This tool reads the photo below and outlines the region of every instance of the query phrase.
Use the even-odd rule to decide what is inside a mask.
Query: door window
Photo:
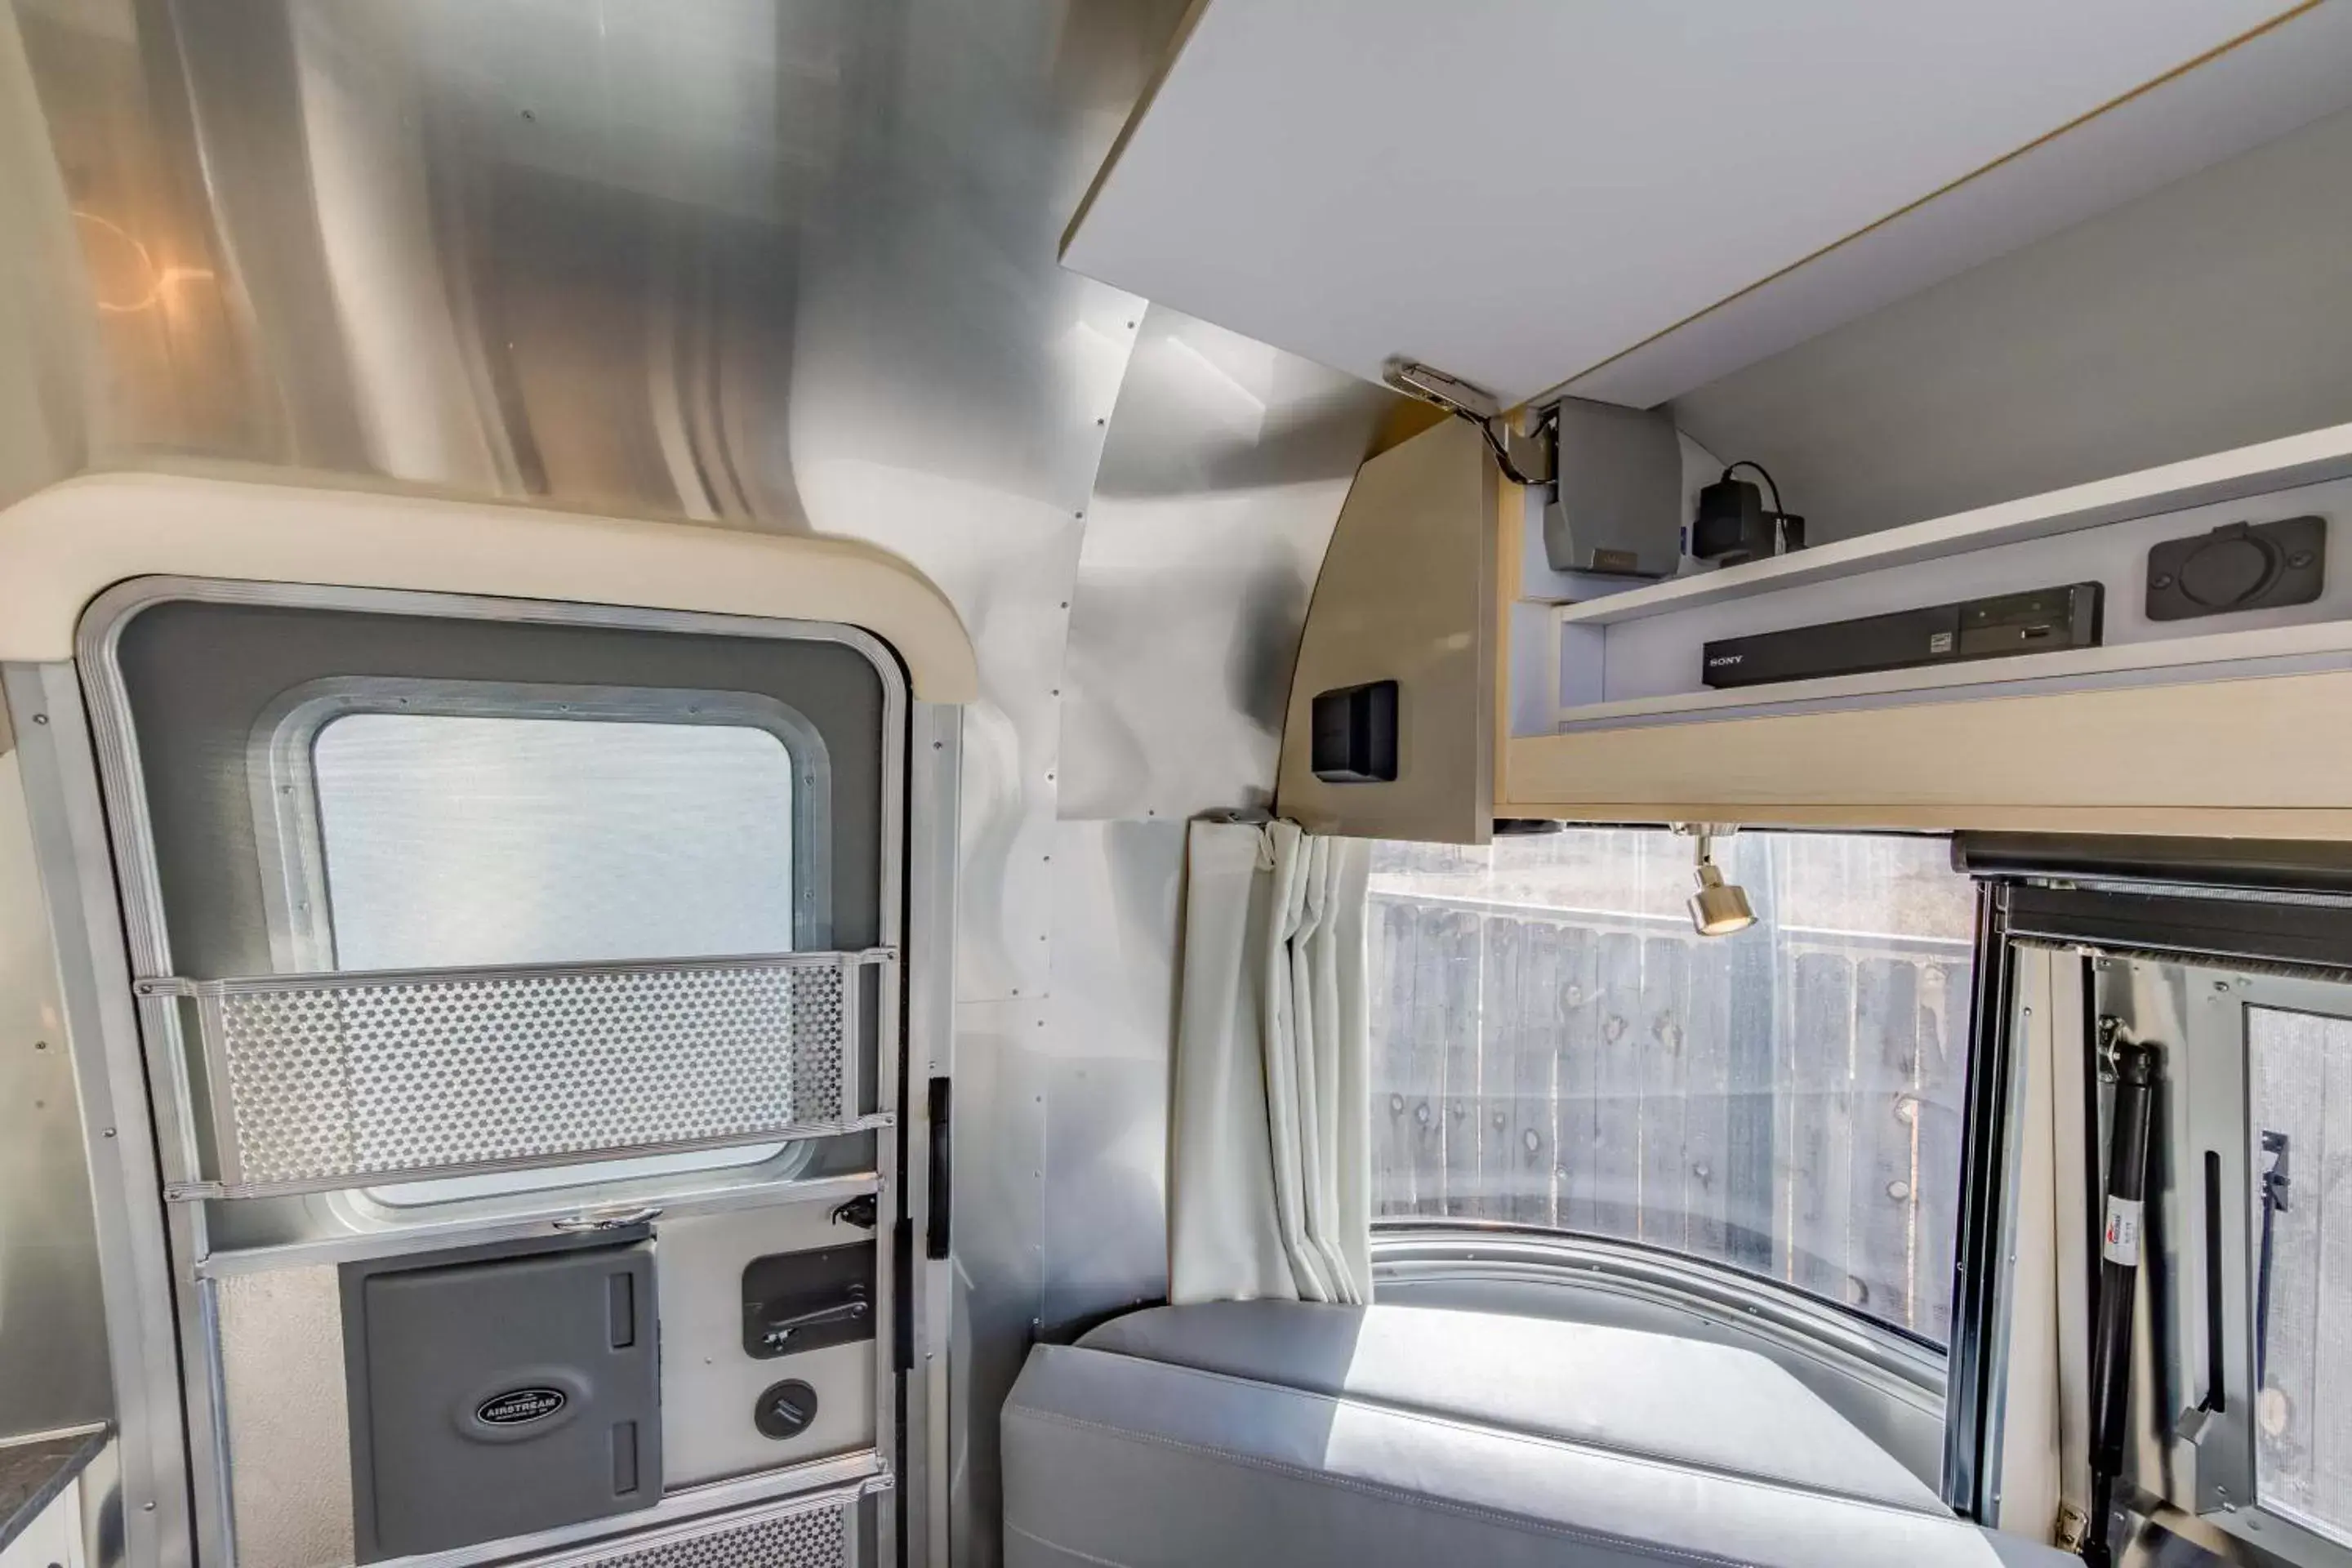
[[[645,690],[553,691],[468,683],[335,680],[285,703],[265,742],[276,773],[269,812],[289,963],[343,971],[455,969],[772,954],[825,944],[822,871],[828,771],[815,735],[780,705],[719,693]],[[375,1201],[397,1207],[761,1163],[784,1156],[803,1164],[810,1147],[768,1143],[524,1170],[454,1175],[363,1189]]]
[[[336,968],[351,971],[777,953],[794,950],[794,761],[775,733],[750,727],[364,711],[336,719],[318,732],[312,755]]]

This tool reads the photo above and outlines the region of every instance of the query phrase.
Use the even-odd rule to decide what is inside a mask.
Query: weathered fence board
[[[1683,1037],[1685,1097],[1684,1152],[1687,1249],[1696,1256],[1720,1258],[1729,1258],[1727,1194],[1729,1163],[1729,1021],[1727,965],[1701,960],[1691,964]]]
[[[1481,1075],[1478,1102],[1478,1201],[1473,1212],[1477,1218],[1511,1219],[1515,1195],[1523,1182],[1512,1133],[1516,1118],[1517,1063],[1528,1028],[1518,994],[1524,964],[1525,932],[1522,921],[1500,919],[1486,921],[1482,1006],[1488,1024],[1478,1055]]]
[[[1686,1111],[1685,1010],[1690,994],[1687,944],[1675,938],[1651,937],[1643,943],[1640,1019],[1630,1036],[1640,1064],[1638,1237],[1641,1240],[1679,1251],[1685,1248],[1688,1225],[1684,1152]]]
[[[1391,1132],[1384,1144],[1391,1163],[1384,1212],[1439,1215],[1444,1212],[1442,1194],[1434,1188],[1443,1162],[1439,1111],[1443,1096],[1443,1055],[1430,1049],[1429,1043],[1442,1038],[1442,985],[1439,976],[1445,957],[1435,943],[1422,942],[1423,911],[1408,904],[1387,905],[1381,929],[1388,946],[1385,972],[1391,1012],[1382,1025],[1391,1043],[1386,1056],[1391,1090]]]
[[[1940,1343],[1948,1341],[1957,1229],[1971,979],[1969,964],[1922,964],[1920,1066],[1915,1115],[1915,1142],[1919,1153],[1915,1192],[1914,1331]]]
[[[1849,1236],[1846,1269],[1851,1302],[1874,1316],[1906,1325],[1911,1321],[1911,1228],[1916,1166],[1914,1098],[1917,1047],[1917,969],[1913,963],[1870,955],[1855,961],[1855,1043],[1848,1088],[1853,1141],[1849,1169]]]
[[[1760,929],[1752,939],[1706,942],[1656,915],[1562,914],[1379,892],[1374,899],[1375,1177],[1381,1214],[1447,1215],[1632,1238],[1774,1276],[1938,1341],[1947,1335],[1970,971],[1951,942]]]
[[[1726,1261],[1759,1272],[1771,1272],[1780,1259],[1782,1211],[1775,1157],[1779,1109],[1776,1046],[1780,1003],[1776,935],[1767,931],[1759,940],[1737,943],[1724,964],[1726,998],[1726,1163],[1723,1203],[1726,1218]]]
[[[1478,1186],[1478,1086],[1481,1049],[1479,1013],[1482,921],[1476,914],[1448,911],[1437,917],[1437,947],[1446,955],[1440,973],[1444,998],[1443,1138],[1443,1193],[1445,1211],[1481,1218]]]
[[[1601,1012],[1597,967],[1598,951],[1593,932],[1582,927],[1548,927],[1545,947],[1558,956],[1558,991],[1562,1019],[1557,1037],[1554,1066],[1557,1224],[1564,1229],[1590,1232],[1597,1228],[1596,1118]]]
[[[1506,1132],[1513,1182],[1507,1218],[1519,1224],[1548,1226],[1555,1223],[1557,1135],[1554,1118],[1558,1101],[1554,1077],[1562,1025],[1558,976],[1560,954],[1556,928],[1541,922],[1515,922],[1521,957],[1511,997],[1519,1022],[1511,1059],[1511,1122]]]
[[[1843,955],[1807,952],[1796,959],[1793,1025],[1784,1079],[1790,1127],[1786,1171],[1790,1187],[1786,1277],[1801,1289],[1851,1305],[1846,1267],[1852,1117],[1846,1089],[1851,1078],[1853,963]]]
[[[1601,1017],[1596,1065],[1592,1146],[1593,1229],[1600,1234],[1634,1238],[1638,1233],[1642,1037],[1639,1026],[1643,937],[1633,932],[1606,932],[1598,942]]]

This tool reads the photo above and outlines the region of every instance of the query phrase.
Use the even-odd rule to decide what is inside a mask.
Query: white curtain
[[[1364,931],[1369,843],[1306,834],[1294,825],[1200,821],[1191,826],[1170,1172],[1171,1297],[1173,1301],[1269,1298],[1356,1303],[1370,1299],[1370,1048]]]

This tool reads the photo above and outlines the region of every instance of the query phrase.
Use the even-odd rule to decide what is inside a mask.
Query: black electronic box
[[[2098,646],[2101,639],[2102,587],[2095,582],[2066,585],[1708,642],[1703,648],[1703,680],[1709,688],[1731,688]]]

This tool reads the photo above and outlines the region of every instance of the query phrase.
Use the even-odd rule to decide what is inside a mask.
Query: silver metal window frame
[[[92,1149],[114,1154],[93,1160],[100,1207],[121,1206],[100,1219],[110,1358],[116,1373],[129,1558],[176,1568],[236,1558],[218,1341],[205,1267],[211,1255],[208,1202],[158,1202],[166,1171],[193,1169],[194,1123],[180,1077],[149,1051],[159,1032],[137,1010],[177,1005],[165,998],[135,1000],[136,983],[175,978],[156,869],[152,827],[119,656],[120,635],[137,615],[162,603],[187,601],[840,644],[859,652],[877,671],[882,689],[878,945],[900,944],[906,881],[908,697],[904,669],[879,638],[846,625],[417,591],[241,582],[158,575],[128,580],[93,599],[79,625],[74,666],[10,666],[9,707],[46,731],[26,777],[44,891],[67,973],[68,1027]],[[875,1114],[895,1120],[899,1110],[900,986],[879,986]],[[897,1360],[877,1338],[877,1431],[869,1489],[891,1487],[898,1466]],[[787,1476],[686,1489],[647,1515],[690,1517],[750,1501],[772,1486],[799,1491],[813,1482]],[[898,1141],[878,1132],[874,1183],[888,1213],[898,1188]],[[894,1247],[877,1247],[877,1297],[897,1306]],[[877,1510],[879,1560],[895,1557],[898,1530],[895,1509]],[[926,1221],[919,1186],[903,1194],[918,1228]],[[794,1194],[785,1180],[773,1184],[779,1200]],[[579,1210],[592,1189],[567,1194]]]
[[[2038,1056],[2057,1059],[2060,1017],[2078,1018],[2083,995],[2074,966],[2054,963],[2061,948],[2020,939],[2008,943],[2008,955],[1991,962],[2011,964],[1999,1033],[2007,1067],[1998,1100],[1988,1102],[1996,1124],[1991,1146],[1998,1151],[1998,1229],[2007,1264],[2014,1265],[2028,1117],[2033,1110],[2029,1063]],[[2005,1464],[2017,1307],[2016,1268],[2004,1266],[1990,1279],[1990,1331],[1974,1349],[1981,1363],[1986,1392],[1973,1474],[1982,1477],[1980,1519],[1997,1528],[2004,1527]],[[2017,1531],[2036,1539],[2053,1521],[2037,1518],[2017,1526]],[[1947,1455],[1955,1434],[1948,1415],[1964,1392],[1955,1386],[1948,1392]],[[1955,1310],[1955,1345],[1963,1329],[1963,1314]],[[1971,1031],[1972,1045],[1983,1041],[1988,1032],[1981,1026]],[[2063,1086],[2053,1084],[2053,1093],[2063,1095]]]
[[[1622,1239],[1471,1220],[1446,1221],[1418,1217],[1376,1221],[1371,1248],[1376,1280],[1521,1281],[1605,1290],[1732,1323],[1834,1365],[1853,1378],[1942,1407],[1946,1395],[1947,1353],[1915,1336],[1785,1284],[1717,1262]]]
[[[301,683],[280,696],[257,720],[248,742],[247,766],[273,962],[280,973],[325,972],[338,968],[315,753],[320,739],[334,722],[362,714],[751,728],[774,736],[790,759],[793,779],[792,815],[793,946],[798,951],[823,951],[832,945],[831,873],[831,764],[822,735],[803,715],[773,696],[739,691],[535,684],[386,677],[329,677]]]

